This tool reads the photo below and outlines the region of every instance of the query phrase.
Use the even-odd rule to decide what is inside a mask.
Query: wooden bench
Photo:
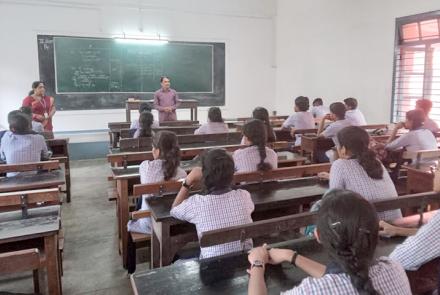
[[[4,253],[0,253],[0,273],[1,275],[21,272],[32,271],[33,275],[34,293],[40,294],[39,280],[40,258],[40,254],[38,249],[34,248],[32,249],[28,249]]]
[[[181,148],[190,147],[204,147],[208,146],[221,145],[238,144],[241,142],[242,134],[238,132],[232,132],[228,133],[213,134],[187,135],[178,135],[178,141]],[[120,140],[120,149],[122,152],[133,151],[146,151],[151,150],[151,138],[126,138]]]
[[[407,193],[413,193],[424,192],[433,190],[434,186],[434,175],[435,169],[430,162],[438,161],[440,158],[440,150],[422,150],[424,151],[412,152],[405,152],[404,155],[405,158],[409,158],[416,159],[415,162],[408,165],[403,165],[402,168],[407,170]]]
[[[311,224],[315,224],[318,216],[318,212],[308,212],[271,219],[258,221],[247,224],[220,229],[205,232],[201,234],[200,243],[200,247],[208,247],[235,241],[241,241],[243,244],[246,239],[255,238],[293,229],[297,229]],[[434,192],[429,193],[408,195],[397,198],[384,199],[373,203],[379,213],[380,212],[396,209],[403,209],[418,206],[421,208],[422,215],[428,204],[436,204],[440,203],[440,193]]]
[[[177,109],[190,109],[191,115],[191,121],[197,121],[198,114],[197,109],[199,104],[197,100],[191,99],[186,99],[184,100],[180,100],[180,104]],[[126,102],[126,121],[129,122],[131,121],[131,111],[134,110],[139,110],[139,107],[141,103],[145,102],[149,103],[153,108],[154,100],[140,100],[129,98]]]
[[[4,164],[0,165],[0,174],[4,174],[14,172],[19,172],[38,171],[47,170],[49,171],[59,169],[59,161],[55,160],[50,160],[52,161],[46,161],[29,163],[13,164]]]
[[[166,126],[162,126],[158,128],[152,128],[153,132],[168,131],[169,131],[173,132],[178,135],[193,135],[196,129],[197,129],[201,126],[198,125],[193,125],[189,126],[174,126],[170,127]],[[120,139],[123,140],[121,139],[133,138],[134,134],[136,131],[136,129],[120,129]]]
[[[318,197],[320,198],[326,189],[318,189],[319,193],[317,196],[315,190],[316,180],[306,180],[303,185],[313,185],[307,191],[295,192],[299,188],[300,182],[294,184],[291,192],[293,199],[289,197],[289,182],[278,182],[274,180],[280,180],[295,179],[316,174],[320,172],[328,172],[330,168],[330,164],[319,164],[276,169],[263,173],[257,172],[234,174],[234,183],[248,182],[241,187],[251,190],[251,194],[257,198],[265,196],[264,200],[257,201],[257,205],[261,202],[265,203],[264,208],[259,210],[271,210],[275,208],[288,208],[295,209],[294,203],[298,205],[310,203]],[[151,194],[157,196],[168,196],[157,199],[158,202],[164,201],[167,205],[158,205],[162,210],[165,206],[169,209],[171,200],[167,197],[173,198],[173,194],[177,193],[181,187],[181,182],[175,181],[169,181],[160,183],[135,185],[133,191],[133,195],[138,196],[145,194]],[[166,220],[159,220],[158,215],[153,211],[152,223],[158,223],[161,229],[159,246],[153,242],[152,247],[152,260],[155,267],[159,264],[158,260],[162,261],[162,265],[166,265],[170,263],[170,253],[159,251],[157,247],[169,248],[170,227],[176,223],[175,219],[166,217]],[[121,200],[122,207],[119,211],[122,225],[126,225],[128,221],[128,213],[123,213],[128,211],[128,201]],[[186,243],[189,238],[194,238],[194,234],[191,232],[186,236],[179,237],[181,243]],[[279,188],[281,193],[279,200],[274,193]],[[175,244],[174,248],[178,249],[177,237],[174,238]],[[278,214],[283,214],[283,210],[276,210]],[[122,232],[121,238],[126,237],[126,233]],[[126,227],[121,227],[122,231],[126,231]],[[158,257],[158,253],[165,257]],[[125,266],[125,257],[123,256],[123,261]],[[164,213],[169,216],[169,211]],[[122,239],[122,247],[125,243]],[[269,197],[270,193],[275,196]],[[251,188],[252,183],[256,185]],[[264,191],[266,187],[269,191]],[[300,197],[303,193],[305,197]],[[268,201],[271,205],[266,204]],[[277,204],[276,206],[272,202]]]
[[[69,204],[71,201],[71,185],[70,164],[70,160],[68,148],[69,138],[59,138],[55,139],[45,140],[48,147],[52,152],[51,160],[58,160],[60,164],[64,165],[65,172],[66,188],[65,192],[66,194],[66,200]]]
[[[125,168],[130,165],[139,165],[142,161],[149,160],[153,160],[152,151],[132,151],[134,152],[129,152],[111,153],[107,155],[108,162],[113,166],[124,166]],[[233,152],[236,150],[247,147],[247,146],[239,144],[232,144],[228,145],[224,145],[210,146],[209,145],[197,147],[181,147],[181,160],[189,160],[199,155],[200,155],[208,149],[213,148],[219,148],[224,149],[229,152]],[[267,146],[277,151],[285,151],[288,147],[288,143],[284,141],[269,143]]]

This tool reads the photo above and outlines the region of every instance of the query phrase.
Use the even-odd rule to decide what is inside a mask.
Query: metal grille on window
[[[395,51],[394,70],[393,101],[392,109],[393,122],[403,121],[405,118],[405,113],[410,110],[415,108],[416,101],[422,98],[429,99],[433,102],[433,106],[430,117],[438,123],[440,123],[440,12],[431,13],[431,17],[425,14],[421,15],[419,20],[414,20],[418,16],[413,16],[406,18],[397,19],[397,39]]]

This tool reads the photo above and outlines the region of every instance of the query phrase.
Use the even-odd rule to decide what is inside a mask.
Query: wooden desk
[[[198,101],[196,100],[181,100],[178,109],[190,109],[191,115],[191,121],[197,121],[197,115]],[[153,108],[154,100],[127,100],[126,103],[126,121],[129,122],[131,121],[131,111],[134,110],[138,110],[140,105],[142,102],[146,102],[150,103]]]
[[[163,268],[146,271],[139,271],[130,277],[134,294],[142,295],[167,294],[186,294],[191,295],[195,293],[204,295],[217,294],[247,294],[248,286],[248,275],[246,271],[249,267],[247,253],[236,253],[217,258],[200,261],[196,259],[174,264]],[[296,286],[307,276],[303,271],[288,264],[275,266],[267,265],[265,278],[269,294],[279,294]],[[273,245],[274,247],[289,248],[297,251],[303,255],[324,264],[329,263],[329,257],[320,244],[313,239],[307,238],[302,238],[289,243],[282,243]],[[391,238],[393,239],[380,240],[376,249],[375,257],[388,256],[396,246],[402,242],[403,238]]]
[[[133,194],[133,186],[140,183],[139,166],[129,166],[125,168],[121,167],[116,167],[112,168],[112,174],[111,178],[115,181],[116,189],[116,206],[118,230],[118,236],[120,240],[119,246],[119,250],[123,259],[124,266],[125,266],[126,258],[127,241],[128,237],[127,224],[129,220],[129,199]],[[306,160],[302,157],[298,157],[291,153],[282,152],[279,164],[283,167],[289,167],[288,165],[294,166],[302,164]],[[195,160],[185,161],[181,162],[181,168],[185,170],[188,174],[194,167],[201,166],[201,162],[199,158]]]
[[[240,186],[242,188],[249,191],[255,206],[255,210],[252,216],[254,221],[264,219],[282,216],[298,212],[298,207],[305,204],[309,204],[314,201],[319,200],[328,188],[320,183],[317,178],[313,177],[286,181],[272,182],[261,184],[253,184]],[[153,234],[152,232],[151,261],[153,267],[165,266],[170,264],[176,252],[189,242],[198,240],[194,225],[173,218],[170,214],[171,206],[175,197],[174,195],[165,195],[167,196],[149,198],[148,202],[151,211]]]
[[[318,163],[318,157],[319,153],[323,153],[328,150],[334,147],[334,143],[332,139],[315,136],[309,135],[303,135],[301,139],[301,149],[304,153],[308,153],[310,154],[310,158],[312,163]]]
[[[65,173],[66,191],[66,200],[69,204],[71,201],[71,186],[70,165],[70,161],[68,148],[69,138],[58,138],[54,139],[46,140],[48,148],[52,151],[52,155],[51,160],[57,160],[64,165]]]
[[[407,193],[409,194],[414,193],[418,193],[432,191],[433,189],[434,174],[432,174],[429,166],[422,166],[418,169],[411,165],[403,165],[402,168],[407,170]]]
[[[32,240],[41,239],[44,241],[45,266],[47,270],[47,281],[49,294],[62,294],[62,287],[58,256],[58,233],[60,229],[60,206],[49,206],[51,207],[36,208],[28,210],[28,218],[22,220],[22,211],[15,211],[0,213],[0,252],[4,252],[11,243],[17,244],[26,248],[27,243]]]
[[[196,129],[197,129],[201,126],[199,125],[192,125],[188,126],[163,126],[156,128],[151,129],[156,133],[162,131],[169,131],[173,132],[177,135],[193,135]],[[136,131],[136,129],[121,129],[119,130],[120,134],[119,137],[120,139],[133,138],[134,134]]]
[[[58,187],[65,184],[65,178],[64,174],[62,170],[53,170],[49,172],[25,173],[20,173],[19,175],[12,177],[6,177],[0,178],[0,193],[5,192],[21,191],[37,189]]]

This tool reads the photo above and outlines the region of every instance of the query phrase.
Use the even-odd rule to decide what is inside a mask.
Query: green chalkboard
[[[209,44],[192,43],[170,43],[163,45],[157,45],[138,43],[122,43],[112,39],[104,39],[65,37],[54,37],[55,75],[56,92],[60,94],[77,93],[145,93],[154,92],[160,87],[159,83],[160,77],[165,75],[172,78],[172,87],[180,93],[213,93],[213,66],[213,57],[214,53],[213,46]]]

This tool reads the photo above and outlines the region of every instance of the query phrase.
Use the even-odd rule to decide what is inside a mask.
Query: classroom
[[[168,0],[0,0],[0,183],[0,295],[141,294],[334,294],[439,295],[440,287],[440,0]]]

